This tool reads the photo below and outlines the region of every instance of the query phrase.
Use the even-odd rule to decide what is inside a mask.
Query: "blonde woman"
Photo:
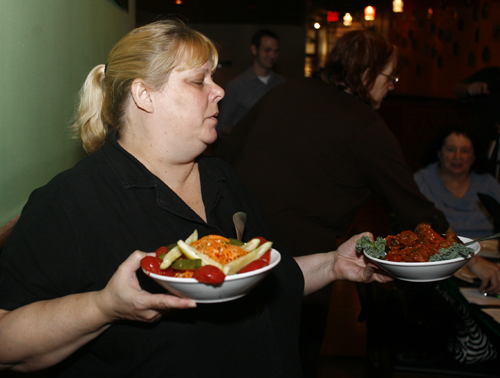
[[[281,262],[264,281],[243,298],[227,303],[198,305],[191,300],[170,295],[139,270],[140,261],[149,251],[187,237],[197,228],[200,236],[215,234],[236,237],[231,215],[241,210],[249,214],[244,239],[261,236],[272,239],[258,201],[227,165],[220,160],[199,156],[216,138],[218,103],[225,93],[211,78],[217,63],[217,51],[209,39],[178,21],[162,21],[136,29],[123,38],[111,51],[107,65],[99,65],[92,70],[82,90],[79,113],[75,125],[90,156],[32,194],[1,256],[0,273],[0,368],[26,372],[49,368],[50,376],[73,377],[174,377],[301,377],[301,368],[298,359],[298,325],[302,297],[335,279],[388,280],[385,276],[376,274],[355,252],[353,239],[337,251],[294,259],[283,250]]]

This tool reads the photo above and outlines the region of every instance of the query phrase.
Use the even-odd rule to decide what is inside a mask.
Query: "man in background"
[[[284,77],[275,73],[272,69],[278,59],[279,53],[279,36],[270,30],[263,29],[258,31],[252,36],[251,43],[251,50],[253,57],[253,61],[250,68],[232,80],[228,82],[225,88],[225,96],[220,105],[220,114],[218,118],[219,122],[217,128],[218,133],[221,138],[227,135],[238,122],[259,99],[271,89],[277,85],[285,81]]]

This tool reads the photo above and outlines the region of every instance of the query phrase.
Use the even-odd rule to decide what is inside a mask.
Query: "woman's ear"
[[[132,82],[131,89],[131,94],[134,102],[138,108],[148,113],[153,113],[154,109],[154,102],[151,93],[151,88],[141,79],[136,79]]]

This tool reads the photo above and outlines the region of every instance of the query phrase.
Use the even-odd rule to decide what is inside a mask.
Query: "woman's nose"
[[[221,100],[225,95],[225,91],[219,85],[215,84],[214,93],[214,100],[217,102]]]

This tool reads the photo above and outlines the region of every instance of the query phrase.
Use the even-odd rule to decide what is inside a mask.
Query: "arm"
[[[373,190],[378,195],[387,202],[394,213],[400,229],[395,231],[399,232],[405,230],[414,229],[420,222],[429,222],[437,232],[443,233],[448,229],[449,225],[442,212],[435,207],[420,191],[413,177],[413,173],[406,163],[398,142],[390,130],[384,124],[374,123],[365,126],[363,134],[359,135],[355,153],[359,155],[358,160],[362,162],[362,171],[367,183]]]
[[[467,264],[467,266],[471,272],[478,277],[482,281],[479,290],[484,291],[495,293],[500,292],[500,265],[490,262],[479,256],[474,256]]]
[[[363,236],[369,236],[373,239],[372,233],[364,233],[354,236],[340,246],[337,251],[303,256],[295,258],[303,273],[305,281],[304,295],[310,294],[320,289],[330,283],[336,280],[347,280],[357,282],[388,282],[392,280],[391,276],[385,272],[380,270],[371,263],[367,264],[363,255],[359,255],[356,251],[355,245],[357,240]]]
[[[13,370],[26,372],[42,369],[56,364],[102,333],[117,321],[123,319],[147,322],[158,321],[167,310],[174,308],[183,309],[197,306],[194,301],[169,295],[158,294],[154,295],[142,290],[137,280],[136,273],[140,266],[140,261],[147,253],[136,251],[119,267],[104,289],[100,291],[71,295],[51,300],[36,302],[12,311],[0,310],[0,339],[2,345],[9,345],[9,348],[0,348],[0,370],[9,368]]]

